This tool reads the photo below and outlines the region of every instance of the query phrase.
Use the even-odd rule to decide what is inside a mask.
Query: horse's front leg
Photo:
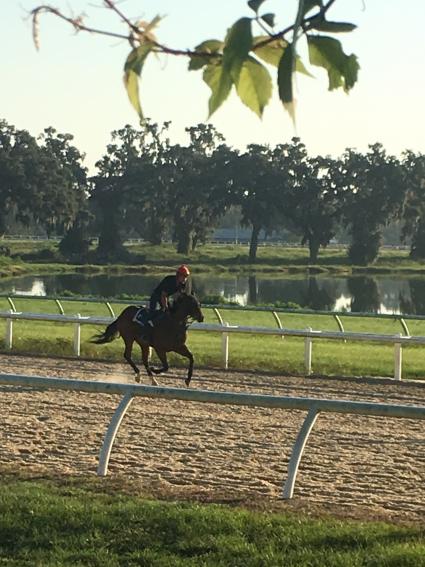
[[[159,374],[163,372],[166,372],[169,368],[166,351],[154,347],[156,353],[158,357],[162,364],[162,368],[155,368],[151,366],[150,368],[152,372],[156,373],[154,374]]]
[[[139,344],[141,348],[142,352],[142,361],[148,375],[151,379],[152,386],[153,385],[159,386],[157,385],[159,385],[152,373],[151,367],[149,365],[149,344],[144,342],[140,342]]]
[[[186,345],[183,345],[173,350],[175,352],[189,359],[189,364],[187,377],[185,381],[186,386],[189,386],[192,377],[193,371],[194,360],[193,356],[191,352],[187,347]]]

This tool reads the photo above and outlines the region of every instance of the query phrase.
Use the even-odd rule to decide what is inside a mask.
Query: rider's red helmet
[[[190,275],[190,271],[188,267],[185,265],[181,265],[177,270],[177,274],[181,274],[187,277],[188,276]]]

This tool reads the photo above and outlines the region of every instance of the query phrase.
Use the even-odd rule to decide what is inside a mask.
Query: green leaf
[[[260,7],[265,0],[249,0],[247,3],[250,8],[257,14]]]
[[[302,13],[303,17],[306,14],[315,7],[321,8],[323,3],[321,0],[304,0],[304,3]]]
[[[288,44],[280,60],[278,68],[278,86],[279,96],[285,108],[289,113],[293,121],[295,121],[295,109],[293,95],[293,84],[292,77],[294,66],[294,53],[292,44]]]
[[[209,101],[209,117],[215,112],[227,98],[233,84],[237,85],[242,67],[252,47],[252,37],[251,26],[252,20],[249,18],[241,18],[232,25],[227,34],[223,51],[223,56],[220,64],[208,64],[204,70],[203,79],[208,85],[212,92]]]
[[[236,87],[238,95],[242,102],[257,114],[261,118],[265,107],[269,102],[272,92],[272,83],[270,75],[266,68],[252,57],[249,57],[243,64]]]
[[[295,71],[310,77],[313,77],[313,75],[307,70],[302,61],[300,57],[297,55],[295,59]]]
[[[141,75],[142,69],[147,57],[152,49],[153,45],[152,43],[145,43],[132,50],[128,56],[124,66],[124,82],[130,102],[138,113],[141,119],[143,119],[143,114],[140,102],[139,91],[139,78]]]
[[[250,50],[251,50],[253,41],[251,29],[252,20],[249,18],[241,18],[233,24],[227,35],[223,52],[223,69],[229,73],[234,83],[236,84],[239,78],[239,74],[243,63],[247,57]]]
[[[211,40],[207,40],[196,46],[195,51],[201,53],[215,53],[219,54],[222,50],[223,46],[223,42],[218,40],[213,39]],[[198,70],[207,65],[211,63],[213,58],[211,57],[199,55],[191,55],[188,70]]]
[[[255,45],[265,40],[269,39],[269,36],[258,36],[254,38],[254,54],[267,63],[273,65],[277,67],[282,56],[284,50],[287,45],[286,41],[282,39],[278,39],[274,40],[259,48],[255,48]]]
[[[263,21],[271,27],[272,27],[273,29],[274,25],[275,14],[271,13],[267,13],[263,15],[262,14],[261,18]]]
[[[210,88],[212,92],[209,101],[209,117],[216,111],[227,98],[230,92],[233,83],[229,72],[223,68],[222,64],[209,64],[205,69],[203,75],[203,79]]]
[[[354,24],[343,22],[329,22],[325,20],[315,22],[313,20],[311,23],[311,27],[316,30],[323,32],[336,33],[340,33],[351,32],[358,27]]]
[[[357,80],[359,66],[356,56],[352,54],[348,56],[344,53],[340,42],[333,38],[326,36],[307,36],[310,62],[313,65],[322,67],[326,69],[328,73],[329,85],[329,91],[342,87],[346,93],[353,87]]]

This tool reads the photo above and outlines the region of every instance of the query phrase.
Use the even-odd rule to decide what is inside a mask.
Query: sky
[[[365,152],[369,144],[380,142],[389,153],[398,155],[406,149],[425,153],[425,40],[423,34],[425,7],[423,0],[337,0],[328,15],[331,20],[355,23],[358,27],[354,32],[338,35],[346,54],[356,53],[360,66],[358,83],[348,95],[340,91],[328,92],[326,73],[317,67],[309,68],[315,78],[296,76],[297,117],[295,127],[275,94],[261,121],[232,94],[209,121],[224,135],[228,144],[243,149],[248,143],[276,144],[289,142],[294,135],[300,137],[311,155],[340,155],[348,146]],[[73,135],[75,145],[86,154],[86,165],[91,173],[95,173],[94,163],[104,155],[112,131],[129,124],[137,128],[138,118],[129,102],[122,81],[123,65],[130,50],[128,42],[84,33],[76,34],[70,26],[51,15],[41,16],[39,32],[40,50],[35,50],[28,11],[49,0],[0,0],[0,118],[36,136],[49,126]],[[187,143],[185,128],[207,121],[209,89],[203,82],[201,72],[188,72],[186,57],[161,56],[147,61],[140,88],[144,114],[156,122],[171,121],[170,139],[176,143]],[[222,39],[230,26],[240,17],[253,15],[245,0],[118,0],[119,8],[130,18],[149,20],[158,14],[164,17],[157,31],[157,40],[170,47],[182,49],[194,47],[206,38]],[[86,14],[85,23],[97,28],[126,33],[126,29],[115,16],[102,7],[102,0],[52,0],[52,5],[71,15]],[[277,30],[292,23],[296,4],[295,0],[265,0],[263,12],[276,12]],[[276,70],[269,68],[273,77]]]

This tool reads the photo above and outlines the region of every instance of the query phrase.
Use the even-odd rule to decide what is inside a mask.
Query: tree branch
[[[154,40],[150,37],[148,38],[144,29],[134,23],[118,8],[113,0],[104,0],[104,3],[107,8],[115,12],[128,27],[130,31],[129,35],[91,27],[84,24],[82,16],[75,17],[67,16],[57,9],[49,5],[41,5],[31,10],[30,14],[32,18],[33,26],[33,39],[37,50],[39,46],[38,20],[41,13],[50,13],[72,25],[77,32],[82,31],[99,35],[126,40],[134,47],[135,37],[137,42],[142,43],[144,39],[153,44],[157,53],[163,53],[176,56],[197,57],[210,57],[221,58],[220,54],[216,53],[196,51],[188,49],[183,50],[171,48]],[[308,18],[303,19],[301,26],[304,34],[312,27],[313,21],[324,17],[326,13],[336,0],[329,0],[320,8],[319,12]],[[252,49],[254,51],[278,39],[283,39],[287,34],[295,29],[295,23],[276,33],[270,34],[268,38],[263,40],[255,45]]]

